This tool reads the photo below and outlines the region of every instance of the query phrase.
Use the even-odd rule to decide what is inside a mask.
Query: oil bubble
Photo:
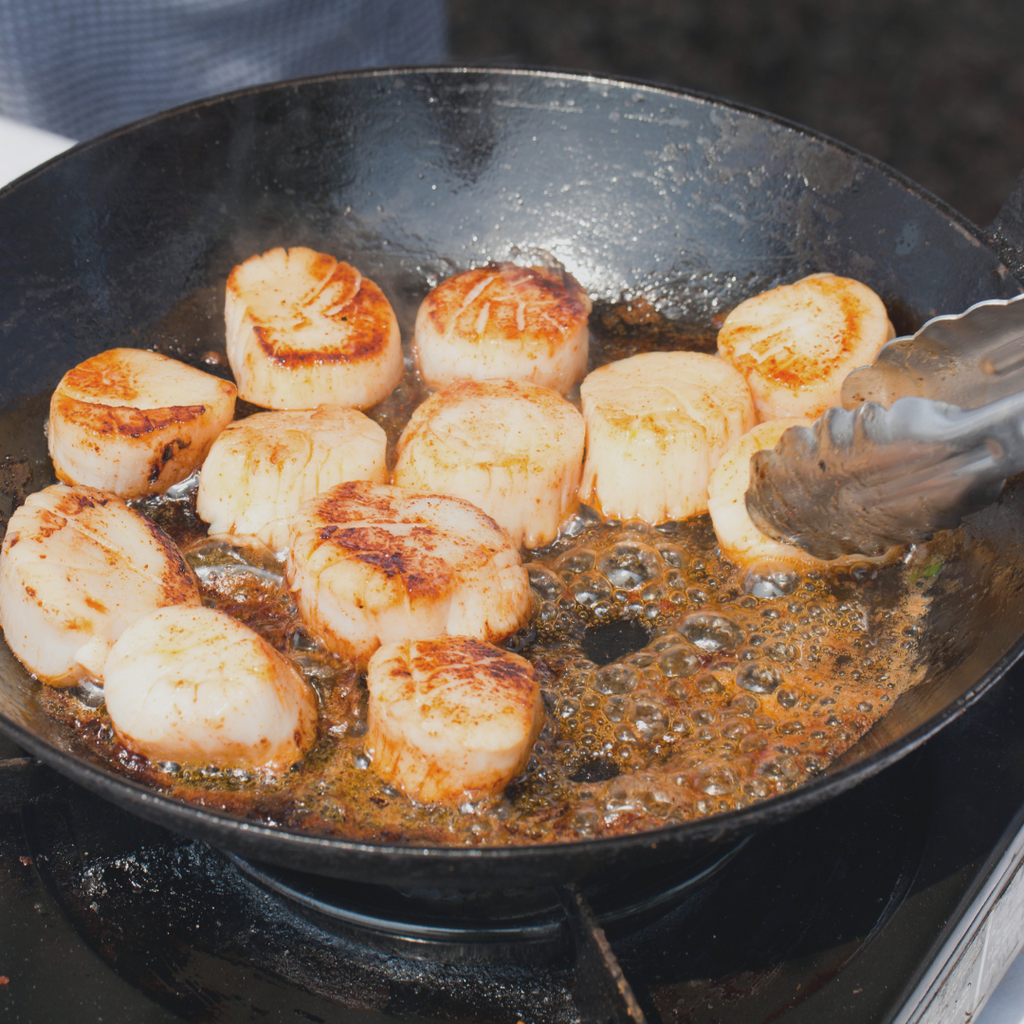
[[[731,793],[737,788],[737,779],[733,771],[727,765],[715,764],[699,769],[694,780],[694,788],[711,796],[723,796]]]
[[[621,664],[611,664],[603,667],[595,673],[593,687],[597,692],[605,694],[622,694],[630,692],[636,688],[639,680],[639,674],[632,666]]]
[[[699,676],[695,682],[695,687],[698,692],[704,694],[718,694],[724,692],[725,688],[724,684],[718,676],[709,673]]]
[[[792,757],[785,755],[779,755],[775,760],[767,763],[762,769],[762,773],[769,777],[787,781],[796,779],[800,773],[800,769]]]
[[[570,590],[577,603],[592,609],[599,603],[609,601],[612,596],[612,587],[604,576],[594,570],[589,570],[576,577],[570,585]]]
[[[755,725],[747,719],[736,718],[726,720],[722,725],[721,729],[722,735],[731,740],[738,740],[749,734],[755,730]]]
[[[687,581],[684,575],[677,570],[670,570],[666,576],[666,581],[671,588],[675,590],[681,590],[685,589],[687,585]]]
[[[597,562],[597,567],[607,578],[614,587],[630,590],[638,588],[660,576],[663,568],[660,556],[655,549],[638,541],[628,540],[614,545],[610,550],[601,554]]]
[[[654,655],[645,650],[641,650],[626,657],[623,661],[636,667],[641,670],[649,667],[654,661]]]
[[[658,668],[669,678],[679,678],[691,676],[701,668],[702,662],[700,658],[690,647],[680,644],[670,647],[662,652],[657,661]]]
[[[634,744],[638,741],[638,738],[630,726],[625,723],[619,723],[617,727],[614,731],[614,738],[621,743]]]
[[[563,720],[568,720],[577,715],[580,709],[580,702],[574,698],[570,697],[562,700],[559,704],[557,710],[557,716]]]
[[[583,573],[594,568],[597,554],[591,549],[582,547],[571,550],[560,557],[554,564],[555,569],[561,572],[569,572],[575,574]]]
[[[610,787],[603,800],[604,818],[608,824],[612,824],[619,815],[634,812],[639,809],[633,786],[623,784],[617,780],[618,784],[614,784]]]
[[[561,580],[547,568],[536,563],[531,563],[526,566],[531,587],[537,594],[542,601],[556,602],[564,593],[564,587]]]
[[[771,660],[781,664],[790,663],[796,661],[800,655],[800,651],[798,647],[791,643],[780,641],[769,645],[764,648],[765,652]]]
[[[590,528],[601,523],[600,517],[595,510],[588,506],[582,504],[576,513],[563,522],[559,530],[559,537],[571,539],[580,535]]]
[[[662,789],[649,789],[642,794],[641,801],[643,808],[647,813],[655,817],[666,817],[672,810],[674,805],[671,799]]]
[[[673,631],[662,633],[662,634],[652,641],[650,645],[650,650],[659,653],[667,649],[683,642],[681,635]]]
[[[761,708],[759,701],[750,693],[741,693],[734,697],[729,703],[729,708],[737,714],[746,715],[752,715]]]
[[[627,698],[620,696],[612,696],[604,704],[604,712],[609,721],[616,723],[622,722],[629,715],[629,702]]]
[[[741,667],[737,674],[737,685],[742,689],[755,693],[763,693],[768,694],[774,692],[782,683],[782,676],[772,667],[760,662],[752,662]]]
[[[745,633],[741,626],[726,616],[705,612],[696,612],[685,617],[677,625],[678,632],[691,643],[709,653],[713,653],[723,650],[734,649],[744,643]]]
[[[665,563],[675,569],[681,569],[685,567],[687,562],[687,557],[684,551],[679,546],[669,543],[661,542],[657,544],[657,549]]]
[[[637,701],[633,721],[641,735],[648,738],[655,735],[660,735],[664,733],[668,724],[664,709],[659,705],[651,701]]]
[[[760,574],[751,572],[744,579],[744,592],[756,598],[769,599],[781,597],[792,593],[799,579],[795,573],[775,572]]]

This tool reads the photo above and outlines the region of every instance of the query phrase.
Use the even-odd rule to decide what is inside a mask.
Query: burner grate
[[[565,892],[554,886],[492,890],[463,890],[432,888],[396,888],[315,876],[247,859],[225,851],[223,855],[243,873],[265,889],[340,926],[355,929],[388,948],[410,951],[420,956],[450,957],[453,947],[462,950],[478,947],[470,959],[507,959],[510,950],[518,950],[520,960],[556,959],[566,952]],[[652,869],[600,878],[581,886],[581,892],[602,928],[621,934],[633,930],[679,904],[686,896],[725,867],[748,842],[742,839],[712,852]]]

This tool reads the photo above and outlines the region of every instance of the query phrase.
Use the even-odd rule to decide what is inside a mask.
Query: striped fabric
[[[445,0],[0,0],[0,115],[80,140],[171,106],[232,89],[270,81],[360,67],[439,62],[447,58]]]

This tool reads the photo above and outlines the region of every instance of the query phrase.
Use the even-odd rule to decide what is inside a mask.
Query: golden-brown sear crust
[[[175,406],[153,410],[144,410],[128,406],[122,407],[86,402],[55,391],[51,404],[51,415],[59,415],[97,434],[118,434],[125,437],[137,438],[176,425],[184,425],[200,418],[207,410],[206,405]]]
[[[426,527],[417,527],[409,536],[399,536],[381,527],[332,525],[321,530],[320,535],[324,542],[332,544],[381,574],[390,581],[400,583],[411,599],[432,598],[445,593],[452,585],[453,575],[449,566],[443,559],[431,556],[424,543],[429,542],[434,531]]]
[[[121,350],[113,349],[101,353],[82,362],[67,372],[61,382],[59,391],[69,394],[84,402],[88,402],[91,397],[101,399],[104,403],[121,402],[128,406],[138,400],[140,392],[136,385],[136,375],[128,371],[128,366],[121,357]]]
[[[166,562],[160,567],[168,573],[161,577],[161,591],[163,603],[168,605],[190,603],[199,591],[199,584],[191,567],[185,559],[181,551],[168,534],[150,518],[132,510],[166,558]],[[60,492],[54,506],[55,511],[41,510],[40,518],[46,520],[47,525],[38,531],[39,536],[46,536],[70,525],[74,528],[77,516],[87,509],[105,506],[112,503],[128,508],[127,503],[115,495],[82,485],[77,485]]]
[[[414,642],[410,646],[412,673],[421,674],[419,690],[423,695],[437,694],[428,700],[427,706],[440,708],[443,703],[442,693],[450,681],[460,681],[476,684],[481,678],[480,666],[486,664],[486,687],[494,696],[496,701],[531,712],[535,704],[535,670],[527,660],[512,652],[502,651],[487,643],[474,638],[443,636]],[[413,690],[412,674],[407,688],[410,696]],[[461,709],[453,714],[463,715]]]
[[[420,547],[429,552],[439,534],[433,522],[408,508],[407,499],[433,497],[440,501],[455,502],[472,507],[474,512],[497,532],[502,529],[493,519],[467,501],[449,496],[416,494],[412,492],[382,492],[380,485],[365,481],[348,481],[316,497],[317,514],[326,522],[344,524],[349,522],[389,524],[405,524],[413,527],[410,535]]]
[[[102,418],[97,419],[97,428],[109,431],[114,429],[127,436],[137,436],[174,423],[188,423],[202,415],[209,408],[203,404],[148,408],[139,404],[145,401],[144,392],[139,386],[140,379],[153,372],[153,365],[163,363],[181,369],[184,365],[161,355],[143,350],[116,348],[100,353],[83,361],[65,374],[54,393],[53,402],[60,400],[64,409],[80,410],[87,425],[104,411],[112,418],[108,426]],[[197,375],[208,385],[215,383],[217,391],[229,398],[234,398],[235,384],[189,368],[185,372]],[[141,357],[147,359],[145,363],[138,362]]]
[[[847,279],[828,275],[821,275],[797,283],[806,286],[813,280],[813,286],[825,300],[838,306],[842,326],[829,337],[822,339],[812,356],[787,345],[787,331],[781,331],[763,338],[742,354],[736,352],[736,341],[750,334],[761,334],[762,328],[752,325],[726,325],[719,336],[719,346],[724,357],[746,377],[752,373],[788,388],[797,389],[810,382],[828,377],[851,352],[859,336],[859,326],[868,312],[864,302],[849,288]]]
[[[50,399],[49,448],[57,477],[64,483],[92,485],[130,498],[165,489],[188,476],[203,460],[218,431],[231,419],[236,393],[235,385],[165,356],[145,350],[117,348],[101,353],[68,370]]]
[[[289,523],[290,540],[285,580],[297,596],[300,614],[333,650],[363,665],[382,642],[447,633],[496,641],[505,639],[526,622],[533,605],[527,574],[507,533],[472,503],[448,496],[413,492],[389,485],[355,481],[336,486],[305,503]]]
[[[344,523],[351,520],[361,520],[369,522],[389,523],[393,521],[395,516],[394,503],[390,495],[377,489],[363,486],[362,482],[346,482],[319,496],[316,507],[318,515],[326,521],[334,523]],[[402,521],[410,521],[407,517]]]
[[[439,334],[455,334],[468,343],[490,341],[524,343],[535,351],[545,351],[549,355],[561,346],[567,336],[578,330],[589,314],[589,299],[579,283],[566,271],[551,267],[523,267],[510,263],[490,263],[485,266],[461,273],[443,282],[431,292],[428,317]]]
[[[168,562],[166,567],[169,571],[161,580],[162,600],[168,605],[189,603],[192,596],[199,591],[199,583],[192,568],[185,559],[181,551],[166,532],[148,517],[144,517],[146,526],[150,534],[167,556]]]
[[[320,252],[310,264],[309,272],[320,285],[287,309],[294,317],[285,331],[276,318],[261,313],[248,302],[238,281],[243,269],[251,261],[263,259],[262,255],[254,256],[232,270],[227,282],[227,290],[246,306],[261,350],[277,366],[288,368],[335,363],[353,364],[362,361],[377,361],[391,341],[391,307],[380,288],[350,265]],[[299,348],[294,343],[293,328],[310,325],[313,316],[336,322],[340,329],[330,342],[312,349]]]
[[[544,712],[535,668],[522,657],[471,637],[460,635],[408,641],[385,648],[370,663],[367,682],[369,693],[367,746],[373,750],[375,769],[415,799],[424,802],[457,803],[466,793],[496,793],[522,771],[544,722]]]

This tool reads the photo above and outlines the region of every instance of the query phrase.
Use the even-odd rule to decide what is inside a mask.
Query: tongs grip
[[[975,304],[961,315],[934,317],[914,335],[897,338],[885,345],[871,365],[859,368],[847,376],[842,388],[842,405],[851,410],[864,402],[877,402],[889,408],[898,398],[913,396],[951,403],[965,409],[973,409],[1024,390],[1024,294],[1008,300],[989,300]]]
[[[996,500],[1007,478],[1024,469],[1024,395],[1022,391],[974,410],[963,410],[947,403],[912,397],[898,399],[889,410],[876,403],[866,403],[853,411],[831,408],[813,426],[788,429],[773,452],[758,452],[752,460],[747,507],[756,525],[768,534],[827,560],[855,552],[875,556],[895,544],[927,541],[937,530],[955,527],[964,516]]]

